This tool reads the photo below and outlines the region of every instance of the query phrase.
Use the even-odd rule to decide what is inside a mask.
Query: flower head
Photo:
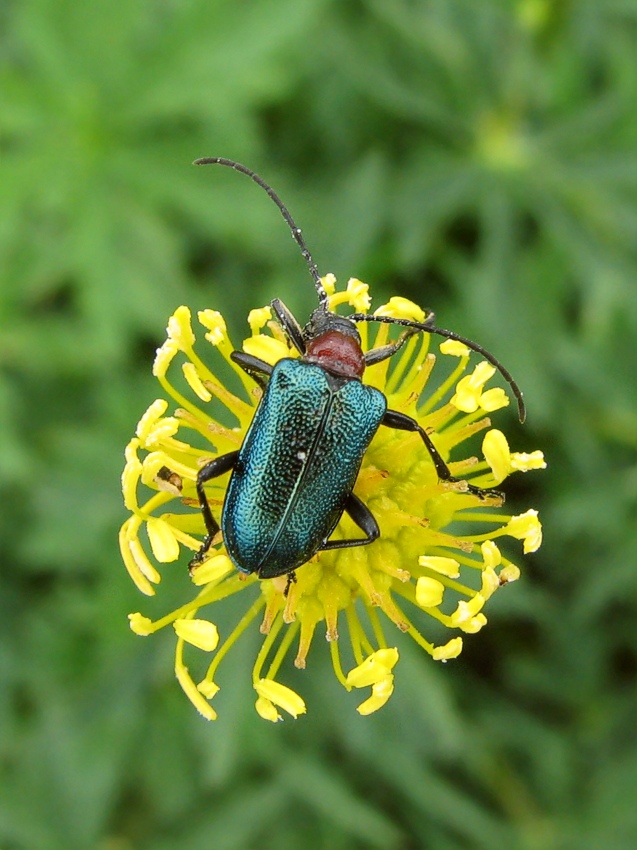
[[[199,711],[210,720],[217,716],[209,702],[219,690],[216,671],[237,640],[259,619],[263,640],[252,671],[257,713],[266,720],[281,720],[279,709],[295,717],[307,710],[302,697],[276,679],[290,651],[296,667],[304,670],[315,633],[325,633],[336,677],[347,690],[362,689],[366,697],[357,710],[365,716],[384,706],[394,690],[394,671],[399,659],[395,631],[404,632],[435,660],[448,661],[462,652],[462,636],[478,631],[488,622],[483,610],[493,592],[519,576],[519,568],[502,553],[494,540],[504,536],[523,543],[524,553],[538,549],[542,529],[534,509],[516,516],[504,513],[497,492],[477,493],[501,483],[510,473],[544,467],[541,453],[512,453],[502,432],[491,429],[487,413],[509,404],[507,396],[497,387],[485,389],[494,367],[481,361],[466,375],[470,352],[465,345],[449,339],[439,346],[443,361],[456,360],[445,378],[434,381],[435,355],[429,352],[429,334],[413,335],[396,355],[367,368],[363,380],[383,392],[390,408],[416,419],[449,467],[453,480],[441,482],[420,434],[380,427],[367,451],[354,490],[376,518],[382,535],[372,545],[320,551],[297,571],[294,583],[285,576],[265,580],[236,571],[218,534],[204,560],[192,572],[193,598],[155,622],[138,612],[130,615],[131,629],[144,637],[172,624],[176,637],[175,671],[182,688]],[[206,532],[195,489],[199,469],[213,458],[239,449],[261,398],[261,389],[230,359],[234,348],[221,314],[209,309],[197,315],[209,348],[200,356],[189,309],[180,306],[168,322],[167,339],[157,353],[154,371],[164,393],[143,415],[126,450],[122,484],[125,505],[131,514],[119,532],[124,564],[141,593],[153,595],[162,578],[199,551]],[[268,307],[253,310],[248,317],[251,334],[243,343],[243,350],[273,365],[283,357],[296,357]],[[345,302],[358,311],[370,309],[368,286],[354,278],[340,291],[332,275],[323,279],[332,310]],[[231,632],[220,634],[214,622],[216,609],[230,595],[245,597],[244,614]],[[423,321],[424,310],[403,298],[392,298],[376,314]],[[359,326],[364,350],[389,344],[390,327],[383,323],[373,330],[366,324]],[[205,485],[212,514],[220,516],[228,479],[225,475]],[[485,431],[482,460],[456,457],[459,446],[479,431]],[[353,521],[344,513],[331,539],[361,536]],[[455,633],[442,641],[429,637],[446,628]],[[224,372],[242,391],[229,390]],[[191,667],[185,666],[184,651],[193,656]]]

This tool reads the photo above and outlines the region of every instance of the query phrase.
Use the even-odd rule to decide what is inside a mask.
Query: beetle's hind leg
[[[216,535],[220,530],[219,524],[212,514],[204,489],[204,484],[208,481],[225,473],[233,468],[239,455],[238,450],[226,454],[214,459],[200,469],[197,476],[196,485],[197,494],[207,533],[200,549],[189,563],[189,569],[192,570],[201,564]]]
[[[325,542],[320,548],[321,551],[342,548],[347,548],[369,544],[375,541],[380,535],[380,530],[377,521],[367,506],[356,496],[351,492],[345,503],[344,511],[363,532],[366,537],[359,539],[334,540]]]
[[[400,412],[388,409],[380,424],[396,429],[419,433],[430,455],[440,481],[449,482],[456,482],[461,480],[452,475],[447,465],[424,429],[412,418]],[[504,494],[500,491],[489,489],[483,489],[467,483],[467,491],[472,494],[482,499],[489,497],[495,497],[504,501]]]

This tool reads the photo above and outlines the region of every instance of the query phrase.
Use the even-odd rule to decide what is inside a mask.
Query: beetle
[[[231,561],[243,573],[256,573],[262,580],[288,574],[288,590],[296,570],[319,551],[369,545],[380,536],[379,526],[370,509],[352,492],[364,455],[380,426],[418,433],[431,458],[440,481],[457,482],[426,431],[414,419],[401,412],[389,409],[383,392],[362,382],[365,368],[392,357],[414,333],[424,332],[459,341],[483,356],[499,370],[517,398],[520,421],[525,421],[525,407],[520,389],[508,371],[479,344],[433,324],[434,313],[428,313],[423,322],[357,313],[344,317],[329,310],[328,296],[301,232],[277,194],[258,174],[240,163],[219,156],[196,159],[195,165],[219,164],[243,173],[264,189],[281,212],[307,264],[317,292],[318,305],[303,328],[280,299],[271,301],[272,310],[299,358],[282,358],[274,366],[243,351],[234,351],[230,358],[260,385],[264,393],[240,449],[214,458],[200,469],[196,481],[196,489],[206,529],[206,537],[190,564],[191,571],[201,564],[220,529]],[[394,324],[404,328],[398,340],[363,353],[357,323],[370,321]],[[219,524],[212,513],[205,492],[206,482],[232,471]],[[344,512],[362,532],[360,537],[330,540],[331,535]],[[467,484],[467,491],[482,498],[503,494]]]

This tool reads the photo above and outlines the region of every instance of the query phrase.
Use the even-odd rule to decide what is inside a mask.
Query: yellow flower
[[[380,709],[393,693],[398,659],[397,632],[404,632],[435,660],[444,662],[460,655],[463,634],[475,633],[487,623],[482,609],[499,587],[518,578],[519,570],[494,542],[499,536],[523,541],[523,552],[534,552],[541,543],[541,527],[535,510],[514,516],[501,512],[502,500],[495,494],[478,497],[465,484],[491,489],[513,472],[544,467],[542,453],[511,453],[503,433],[492,428],[486,413],[509,403],[499,387],[485,388],[494,373],[491,364],[480,362],[466,375],[471,352],[464,344],[448,339],[439,346],[442,358],[458,358],[450,376],[436,383],[428,333],[413,335],[396,355],[367,369],[363,380],[384,392],[390,407],[418,420],[458,480],[441,482],[419,434],[380,427],[367,452],[353,492],[369,506],[381,529],[380,539],[368,546],[320,551],[296,572],[296,581],[289,584],[286,576],[265,580],[235,570],[218,535],[204,560],[192,573],[193,597],[155,622],[138,612],[130,615],[131,630],[145,637],[171,624],[176,634],[175,673],[185,693],[206,719],[217,717],[209,702],[219,691],[216,671],[242,634],[259,620],[263,640],[251,672],[258,715],[269,721],[280,720],[279,708],[295,718],[307,710],[302,697],[277,678],[291,652],[297,669],[304,669],[315,634],[326,634],[336,677],[346,689],[371,688],[371,694],[357,709],[362,716]],[[194,484],[202,464],[240,447],[262,394],[253,380],[230,359],[234,349],[222,316],[212,309],[198,313],[205,342],[193,332],[190,311],[181,306],[169,320],[166,341],[158,351],[153,369],[164,394],[145,411],[126,450],[122,484],[125,505],[130,514],[119,534],[124,565],[141,592],[153,596],[164,572],[184,569],[206,534]],[[251,333],[242,349],[273,364],[283,357],[296,357],[268,307],[252,310],[248,319]],[[334,275],[323,279],[332,311],[341,303],[365,312],[371,304],[367,284],[351,278],[345,290],[337,290]],[[220,635],[214,622],[217,608],[233,594],[246,600],[235,627]],[[375,314],[424,322],[425,310],[403,298],[394,297]],[[365,351],[388,344],[389,325],[359,325]],[[219,518],[229,477],[210,480],[205,488],[213,514]],[[484,430],[483,460],[461,454],[459,446]],[[453,631],[448,641],[436,645],[426,637],[427,625],[435,622]],[[334,538],[351,538],[358,531],[346,514],[333,534]],[[234,370],[242,393],[231,392],[220,376],[223,370]],[[193,658],[186,667],[184,652]]]

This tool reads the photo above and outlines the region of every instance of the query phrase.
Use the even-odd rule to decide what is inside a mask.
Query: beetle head
[[[319,337],[329,332],[336,332],[345,336],[353,339],[360,345],[361,338],[356,326],[351,320],[319,307],[312,312],[310,319],[303,330],[303,336],[306,343],[310,343]]]

